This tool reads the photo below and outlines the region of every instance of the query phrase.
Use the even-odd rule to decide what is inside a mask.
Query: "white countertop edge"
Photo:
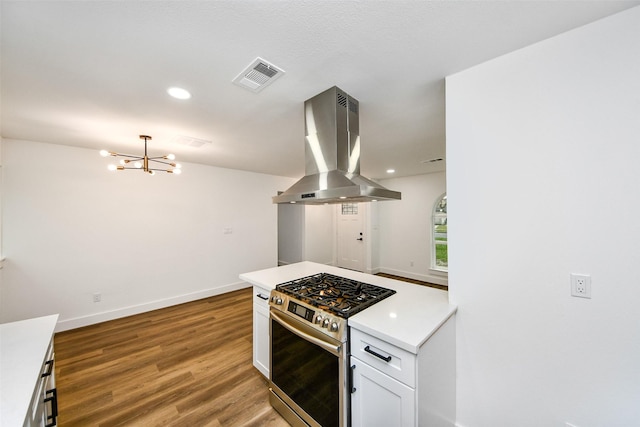
[[[369,327],[367,324],[358,322],[356,317],[348,319],[348,323],[350,327],[354,328],[366,333],[414,354],[418,354],[420,347],[443,325],[457,312],[457,307],[453,306],[452,307],[447,316],[442,318],[440,322],[432,325],[432,328],[423,335],[422,339],[414,343],[410,343],[404,340],[399,339],[394,336],[374,328]]]
[[[268,268],[251,272],[240,274],[239,278],[251,284],[270,290],[275,289],[276,285],[292,280],[335,269],[338,267],[306,261],[303,262]]]

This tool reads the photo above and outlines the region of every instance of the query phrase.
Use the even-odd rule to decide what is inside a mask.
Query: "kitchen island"
[[[446,291],[312,262],[302,262],[294,264],[241,274],[239,278],[254,285],[254,294],[258,294],[265,305],[264,297],[279,284],[319,273],[327,273],[395,290],[395,294],[348,318],[351,333],[350,344],[351,363],[354,375],[353,384],[357,390],[352,395],[351,416],[353,425],[376,425],[382,421],[399,426],[453,426],[455,419],[455,315],[457,307],[449,303]],[[268,343],[268,317],[257,330],[254,323],[254,343]],[[254,365],[256,354],[262,354],[261,371],[268,377],[268,360],[263,360],[269,349],[254,349]],[[388,359],[372,356],[371,349]]]

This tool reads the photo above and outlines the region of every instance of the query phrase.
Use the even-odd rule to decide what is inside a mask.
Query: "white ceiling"
[[[131,1],[1,1],[1,127],[2,137],[136,153],[142,152],[138,134],[151,134],[150,154],[176,153],[177,160],[293,177],[304,174],[304,142],[303,101],[336,84],[360,102],[361,172],[369,178],[385,178],[387,168],[395,168],[397,177],[444,170],[444,163],[422,163],[432,158],[445,158],[444,77],[485,61],[639,4],[635,1],[334,1],[311,0]],[[285,70],[286,74],[257,94],[230,83],[232,79],[258,56]],[[178,101],[165,94],[169,86],[180,86],[192,92],[192,100]],[[198,149],[171,142],[180,135],[211,141]]]

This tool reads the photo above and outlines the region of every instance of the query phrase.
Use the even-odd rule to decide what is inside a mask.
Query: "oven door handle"
[[[306,333],[298,328],[294,326],[289,324],[288,320],[282,315],[276,311],[269,311],[272,318],[285,328],[294,334],[299,336],[312,343],[317,345],[322,348],[335,354],[339,354],[341,350],[342,345],[334,345],[323,340]]]

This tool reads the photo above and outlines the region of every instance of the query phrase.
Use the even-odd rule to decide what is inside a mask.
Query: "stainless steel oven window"
[[[297,406],[306,414],[297,414],[303,418],[311,417],[315,423],[324,427],[338,427],[346,425],[345,378],[346,359],[343,353],[344,344],[339,342],[325,344],[327,348],[334,347],[337,351],[331,351],[311,341],[319,342],[317,338],[306,339],[292,331],[289,322],[295,325],[301,323],[287,316],[277,315],[288,324],[286,328],[272,317],[271,322],[271,382],[277,394],[283,393]],[[306,419],[309,424],[314,425],[310,420]],[[333,341],[328,336],[326,340]],[[293,408],[297,413],[299,408]],[[304,329],[304,325],[298,325]]]

